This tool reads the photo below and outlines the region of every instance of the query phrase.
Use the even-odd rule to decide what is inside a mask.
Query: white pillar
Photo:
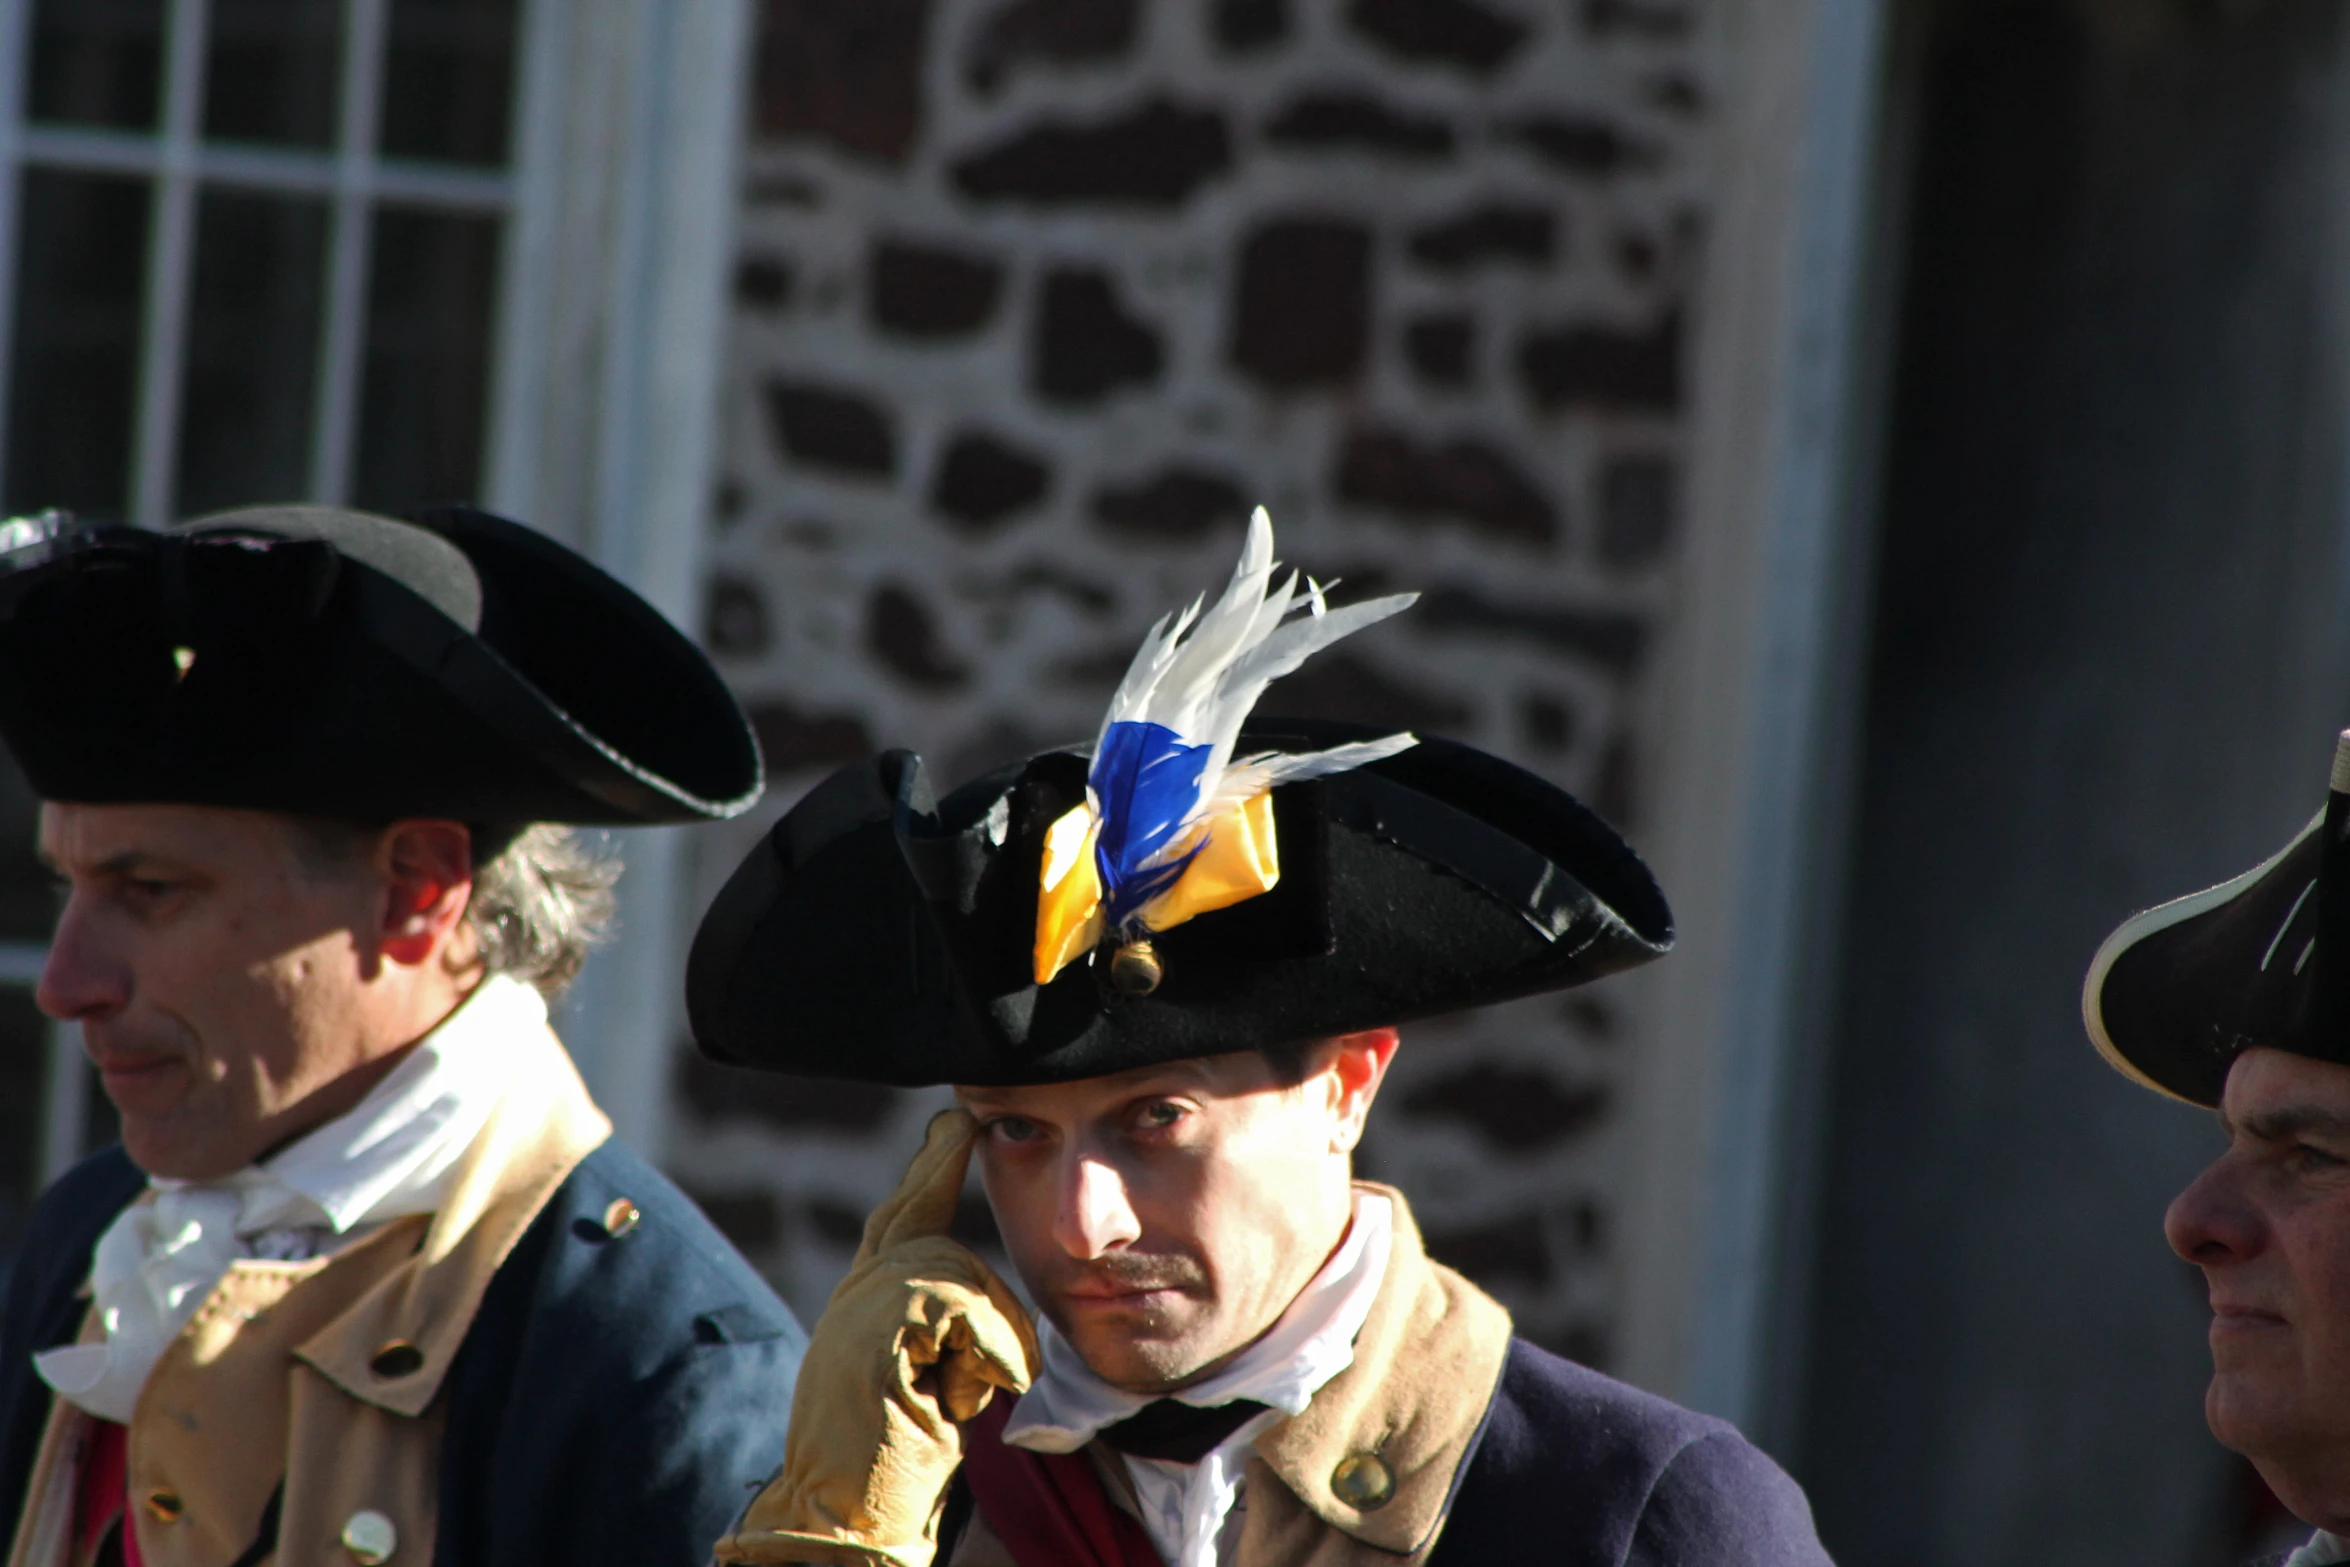
[[[1639,1162],[1625,1306],[1625,1374],[1772,1437],[1774,1329],[1784,1291],[1799,1288],[1806,1267],[1786,1246],[1804,1197],[1796,1180],[1816,1058],[1806,1048],[1820,977],[1806,968],[1822,937],[1844,834],[1840,799],[1851,734],[1849,681],[1866,580],[1865,484],[1870,427],[1856,389],[1863,381],[1888,14],[1887,0],[1743,0],[1725,8],[1722,56],[1733,72],[1709,184],[1722,202],[1701,309],[1699,397],[1680,620],[1658,699],[1666,706],[1654,859],[1680,919],[1681,951],[1635,980],[1650,987],[1652,1043],[1637,1073],[1633,1109]]]
[[[533,0],[526,15],[526,56],[517,137],[521,206],[509,244],[488,503],[582,549],[691,633],[698,627],[735,209],[735,179],[749,52],[749,0]],[[618,937],[593,959],[558,1021],[595,1094],[631,1146],[658,1158],[666,1126],[671,1048],[681,1033],[688,834],[663,829],[619,834],[626,862]]]

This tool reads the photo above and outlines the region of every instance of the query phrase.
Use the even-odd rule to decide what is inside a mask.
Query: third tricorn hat
[[[756,742],[738,705],[704,655],[643,599],[575,553],[521,525],[461,507],[400,519],[338,508],[281,505],[214,514],[166,530],[76,525],[56,514],[0,525],[0,732],[41,798],[70,802],[201,804],[373,820],[433,816],[498,827],[542,821],[610,825],[686,822],[737,815],[759,796],[763,776]]]
[[[737,869],[704,920],[687,966],[688,1009],[700,1048],[717,1060],[803,1075],[906,1085],[1046,1083],[1358,1031],[1580,984],[1652,960],[1672,944],[1671,912],[1645,865],[1605,822],[1555,785],[1466,745],[1325,723],[1243,719],[1258,690],[1315,648],[1409,600],[1334,609],[1267,588],[1272,562],[1261,513],[1231,590],[1207,615],[1153,631],[1094,746],[1045,753],[935,799],[919,758],[897,751],[841,770],[804,797]]]
[[[2137,914],[2106,938],[2092,962],[2083,991],[2083,1018],[2092,1041],[2111,1065],[2142,1085],[2199,1105],[2217,1106],[2232,1062],[2244,1051],[2262,1046],[2336,1063],[2350,1063],[2350,732],[2338,741],[2327,804],[2293,840],[2266,861],[2228,882]]]

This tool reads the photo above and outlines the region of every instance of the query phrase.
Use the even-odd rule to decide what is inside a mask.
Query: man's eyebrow
[[[2275,1142],[2312,1132],[2350,1138],[2350,1115],[2309,1104],[2294,1104],[2233,1118],[2223,1109],[2220,1114],[2222,1128],[2232,1134],[2240,1133],[2260,1141]]]
[[[1116,1104],[1129,1105],[1138,1100],[1182,1094],[1212,1088],[1212,1080],[1206,1072],[1191,1068],[1190,1062],[1176,1062],[1118,1074],[1110,1080],[1114,1085],[1108,1092],[1109,1099]]]
[[[90,869],[92,874],[123,878],[134,878],[143,873],[184,871],[186,866],[168,855],[153,850],[134,847],[122,850],[97,861]]]
[[[1142,1066],[1111,1075],[1104,1081],[1116,1085],[1108,1091],[1113,1098],[1166,1091],[1175,1085],[1200,1083],[1209,1076],[1204,1063],[1195,1059]],[[957,1084],[954,1090],[957,1100],[967,1108],[1000,1106],[1019,1092],[1018,1086],[996,1087]]]

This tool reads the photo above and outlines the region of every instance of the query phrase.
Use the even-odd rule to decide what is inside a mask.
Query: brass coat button
[[[602,1223],[609,1237],[618,1238],[632,1231],[642,1219],[641,1210],[629,1199],[622,1197],[614,1200],[605,1210]]]
[[[396,1527],[386,1514],[370,1509],[353,1513],[340,1532],[340,1542],[347,1553],[361,1567],[376,1567],[394,1555],[398,1540]]]
[[[151,1516],[158,1522],[164,1524],[176,1523],[185,1513],[185,1504],[180,1495],[168,1489],[152,1491],[146,1498],[146,1506]]]
[[[1391,1500],[1395,1491],[1395,1479],[1389,1468],[1377,1454],[1365,1452],[1349,1455],[1336,1466],[1331,1479],[1331,1491],[1342,1502],[1358,1511],[1366,1512],[1375,1510]]]
[[[421,1350],[408,1341],[395,1339],[379,1347],[370,1358],[369,1369],[377,1378],[389,1380],[406,1377],[422,1369],[425,1363],[425,1356]]]

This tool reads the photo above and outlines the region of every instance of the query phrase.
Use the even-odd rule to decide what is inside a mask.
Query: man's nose
[[[63,1021],[80,1021],[103,1017],[128,1003],[131,987],[128,969],[110,954],[75,899],[69,898],[56,928],[35,993],[36,1004],[50,1017]]]
[[[1124,1180],[1112,1166],[1093,1156],[1074,1154],[1062,1178],[1053,1236],[1069,1255],[1083,1261],[1092,1261],[1140,1237],[1139,1223],[1130,1204]]]
[[[2253,1257],[2264,1244],[2265,1228],[2257,1209],[2241,1189],[2239,1177],[2229,1160],[2224,1157],[2210,1165],[2173,1200],[2165,1214],[2165,1238],[2180,1257],[2199,1266],[2223,1265]]]

